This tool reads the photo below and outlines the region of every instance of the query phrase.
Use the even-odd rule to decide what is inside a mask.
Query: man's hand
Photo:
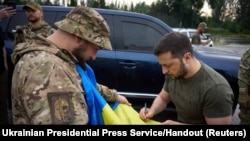
[[[132,105],[127,99],[127,98],[119,94],[118,95],[116,101],[120,102],[121,103],[126,104],[130,106]]]
[[[139,114],[140,118],[145,121],[146,121],[152,118],[154,114],[152,111],[153,110],[148,109],[150,108],[144,107],[140,110]]]
[[[206,43],[207,44],[209,44],[211,41],[211,39],[208,39]]]
[[[11,7],[4,7],[6,8],[2,8],[0,11],[0,21],[1,21],[12,16],[16,14],[16,9],[14,9]]]
[[[208,45],[211,41],[211,39],[206,40],[208,41],[202,43],[203,47],[204,46]]]

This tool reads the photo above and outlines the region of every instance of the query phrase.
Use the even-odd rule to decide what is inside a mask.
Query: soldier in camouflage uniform
[[[241,59],[240,68],[238,74],[239,93],[239,97],[238,102],[240,106],[240,111],[239,116],[241,120],[240,124],[250,124],[250,47],[243,55]]]
[[[13,76],[12,95],[13,124],[81,124],[83,125],[88,123],[88,116],[87,111],[88,107],[85,100],[85,92],[81,85],[81,80],[76,68],[76,64],[80,64],[84,67],[85,62],[90,59],[95,59],[97,51],[100,49],[112,49],[109,38],[110,34],[110,30],[108,24],[100,14],[88,7],[78,6],[72,10],[67,14],[65,19],[55,23],[58,28],[54,33],[46,38],[35,34],[32,41],[18,44],[14,50],[12,57],[13,62],[16,64]],[[124,96],[118,94],[116,90],[107,88],[109,87],[98,84],[97,88],[102,95],[106,100],[111,102],[116,101],[131,105]]]
[[[29,22],[27,25],[20,25],[16,26],[16,33],[17,33],[15,37],[15,45],[19,43],[24,42],[30,40],[32,36],[30,35],[35,33],[37,34],[41,34],[46,37],[47,36],[51,34],[55,31],[47,22],[43,20],[43,12],[42,8],[40,4],[36,2],[29,2],[22,8],[26,11],[26,15]]]
[[[207,24],[204,22],[200,22],[202,23],[198,23],[200,24],[198,25],[196,33],[190,38],[192,38],[191,41],[192,44],[205,46],[211,42],[211,40],[207,40],[206,42],[202,42],[201,39],[200,35],[201,36],[203,36],[203,34],[207,28]]]
[[[36,2],[27,2],[25,6],[23,6],[23,8],[26,12],[26,16],[28,20],[28,24],[26,25],[17,25],[16,27],[16,31],[14,43],[14,48],[19,43],[26,42],[30,40],[32,40],[32,34],[40,34],[45,37],[52,34],[55,30],[55,29],[50,26],[43,18],[43,10],[40,4]],[[14,64],[11,63],[11,61],[9,61],[9,71],[8,76],[9,82],[8,86],[9,96],[9,100],[10,99],[10,95],[11,87],[12,83],[11,82],[13,74]],[[11,104],[11,100],[8,101],[10,101]]]

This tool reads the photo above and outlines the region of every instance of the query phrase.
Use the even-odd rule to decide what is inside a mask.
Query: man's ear
[[[184,54],[183,57],[183,61],[185,62],[189,62],[192,57],[191,53],[189,52],[188,52]]]

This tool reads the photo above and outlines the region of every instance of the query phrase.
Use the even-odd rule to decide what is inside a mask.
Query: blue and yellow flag
[[[95,77],[94,72],[90,66],[86,64],[87,68],[88,69],[84,70],[78,65],[76,65],[77,70],[82,80],[82,87],[84,88],[86,101],[88,106],[89,123],[87,124],[92,125],[104,125],[125,124],[159,124],[159,122],[153,120],[149,120],[146,122],[140,119],[139,114],[136,110],[134,110],[132,106],[127,105],[116,102],[111,105],[109,105],[101,95],[97,89],[97,85]]]

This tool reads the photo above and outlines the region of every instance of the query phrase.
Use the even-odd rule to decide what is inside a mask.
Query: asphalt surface
[[[218,48],[219,48],[227,50],[235,53],[238,54],[242,55],[249,47],[250,49],[250,44],[238,44],[232,43],[230,44],[222,45],[216,46],[216,45],[213,47]]]

